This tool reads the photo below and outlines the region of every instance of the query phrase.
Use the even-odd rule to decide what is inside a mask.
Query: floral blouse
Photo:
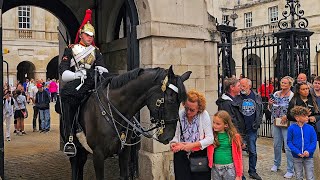
[[[275,118],[280,118],[285,115],[287,114],[288,107],[292,96],[288,95],[290,96],[281,97],[279,96],[281,91],[277,91],[274,95],[275,98],[274,103],[271,109],[271,121],[273,122]],[[292,93],[292,91],[290,91],[288,92]]]
[[[189,123],[187,119],[186,115],[185,113],[184,117],[181,122],[182,130],[183,137],[182,135],[181,138],[181,142],[195,142],[199,141],[200,134],[199,133],[199,114],[193,117],[192,122],[193,123]]]

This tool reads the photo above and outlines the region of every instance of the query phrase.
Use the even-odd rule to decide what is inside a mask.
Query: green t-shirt
[[[218,133],[218,139],[220,144],[221,145],[216,148],[215,147],[214,156],[214,164],[225,165],[225,164],[229,164],[233,163],[232,154],[232,149],[230,140],[228,135],[225,131],[224,133]]]

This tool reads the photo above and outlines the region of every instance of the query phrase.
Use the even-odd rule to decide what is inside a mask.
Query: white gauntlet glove
[[[101,66],[97,66],[95,67],[96,69],[99,73],[101,75],[104,73],[108,73],[108,70],[105,68]]]
[[[85,79],[87,78],[86,74],[86,70],[80,70],[75,72],[75,73],[69,70],[67,70],[63,72],[62,76],[62,80],[65,82],[73,81],[73,80],[77,79],[81,79],[81,78]]]

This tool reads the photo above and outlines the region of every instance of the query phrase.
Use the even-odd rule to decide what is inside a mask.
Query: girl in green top
[[[231,118],[228,112],[222,110],[217,112],[213,117],[214,149],[214,155],[213,159],[214,165],[212,169],[212,179],[217,180],[240,180],[242,177],[243,168],[242,167],[242,157],[241,138],[231,120]]]

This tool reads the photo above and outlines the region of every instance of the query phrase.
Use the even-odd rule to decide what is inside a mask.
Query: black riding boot
[[[76,112],[75,108],[68,103],[63,102],[62,105],[62,117],[60,131],[61,129],[61,134],[63,137],[65,144],[64,149],[64,153],[69,156],[73,157],[76,153],[75,139],[73,138],[76,138],[75,133],[76,132],[78,127],[78,123],[77,120],[74,119]]]

